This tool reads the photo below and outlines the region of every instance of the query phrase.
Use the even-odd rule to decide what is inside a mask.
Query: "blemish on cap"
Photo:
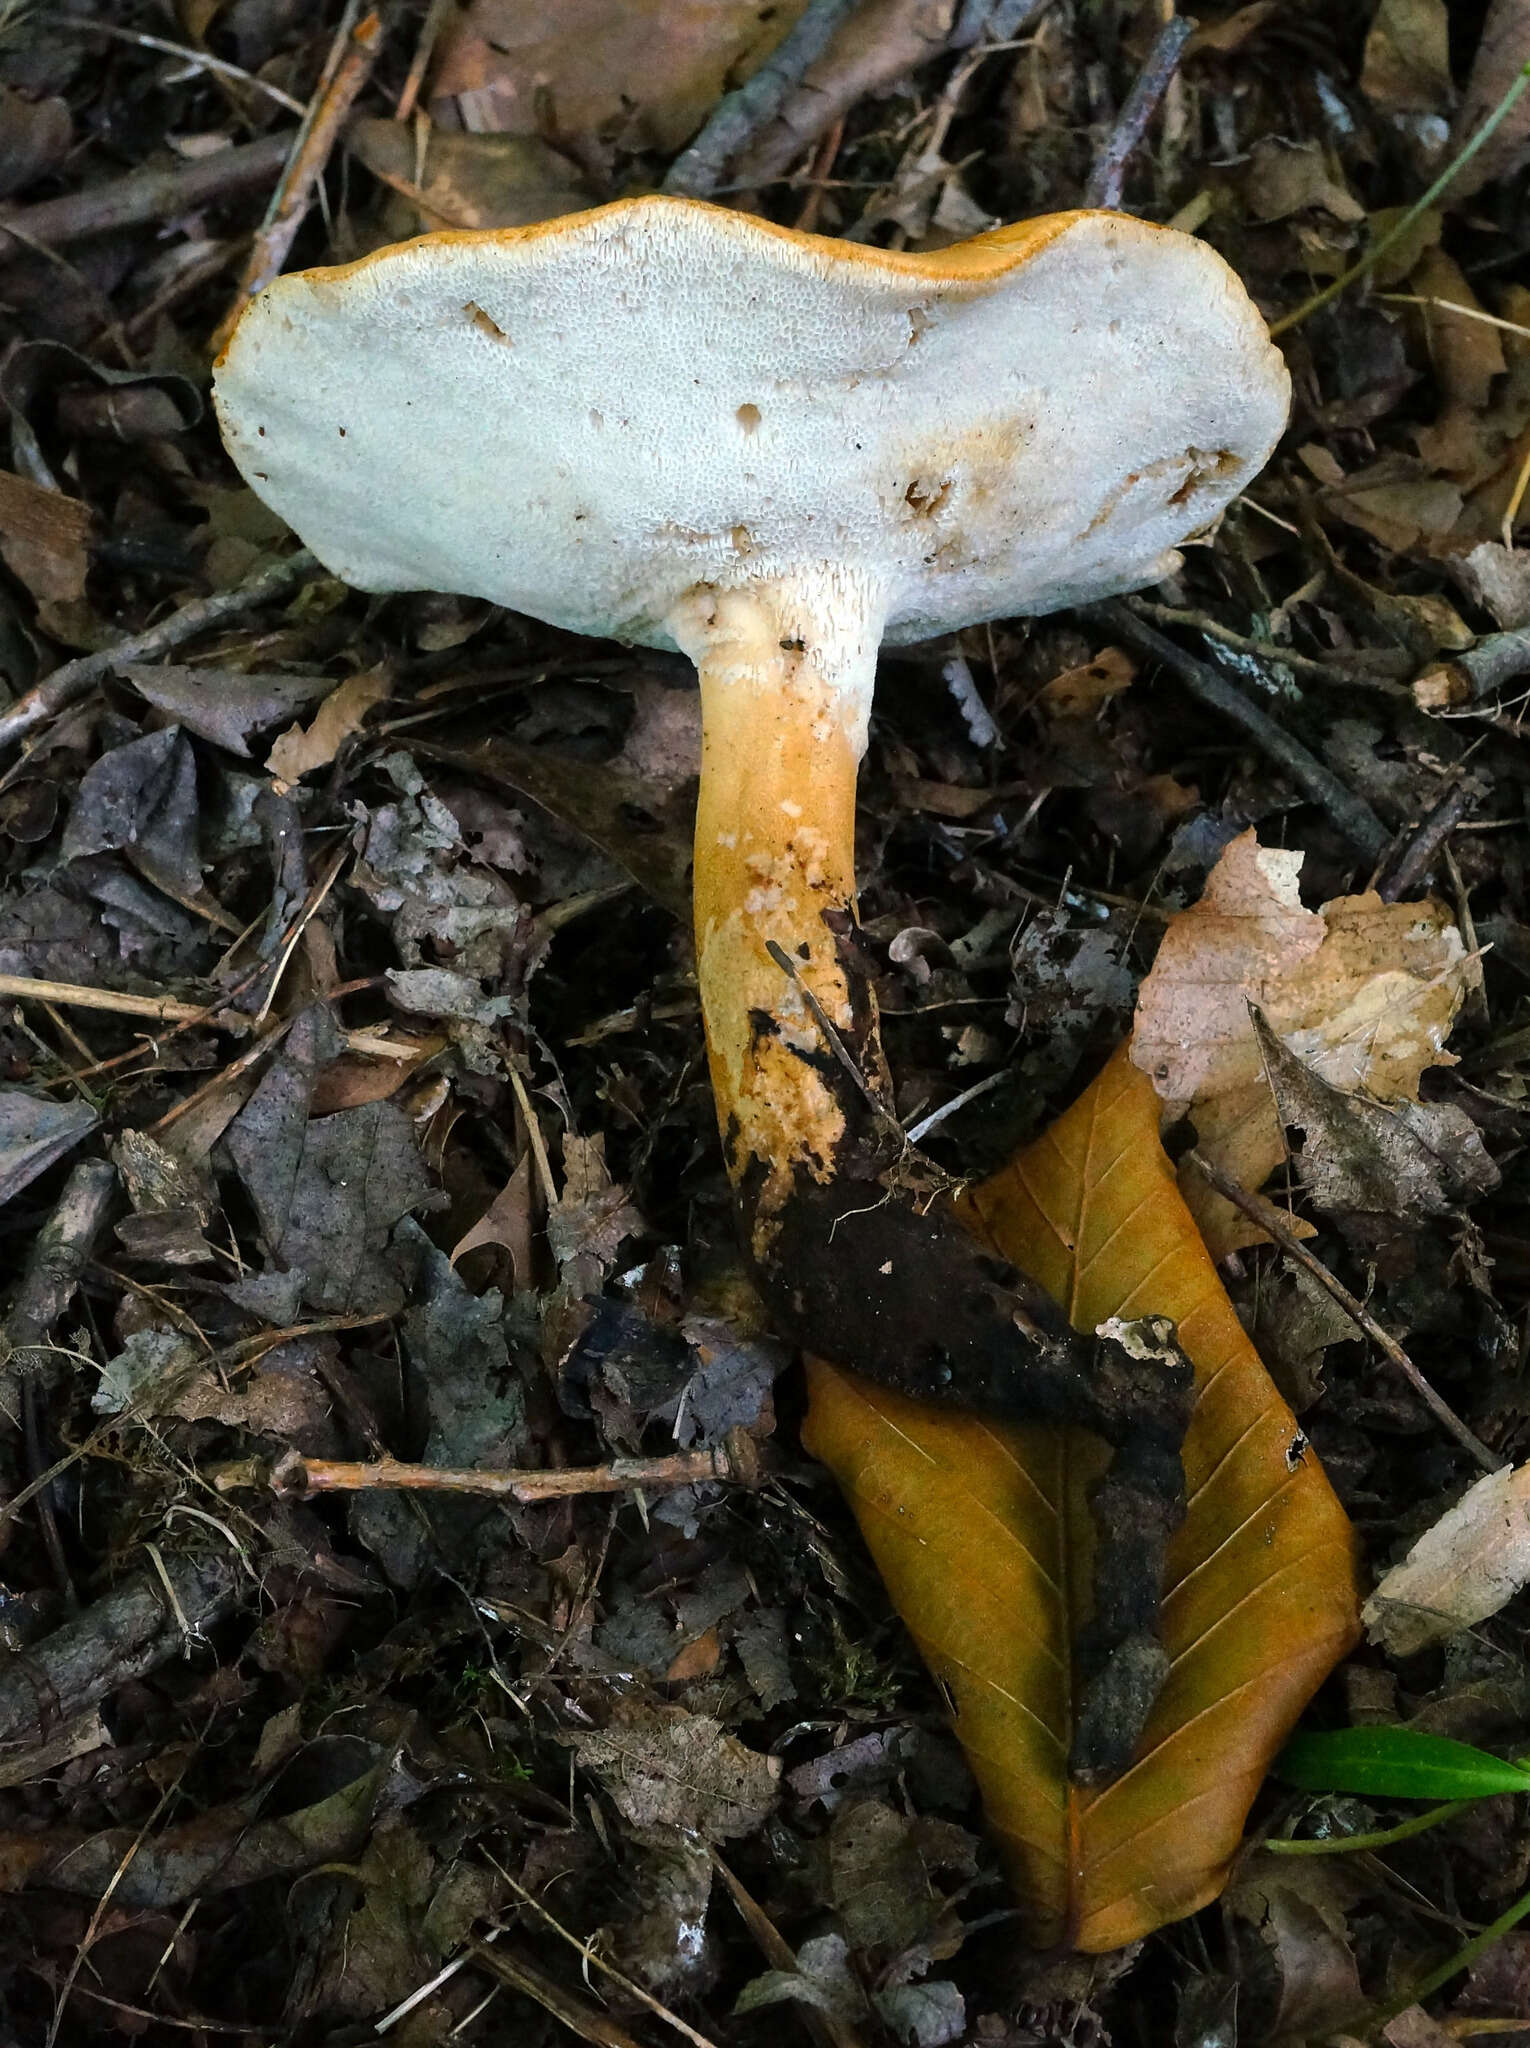
[[[507,345],[512,345],[510,337],[487,312],[474,301],[467,301],[463,307],[464,313],[468,315],[473,326],[480,332]]]

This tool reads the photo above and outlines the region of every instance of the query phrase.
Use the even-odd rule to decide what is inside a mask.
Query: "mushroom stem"
[[[844,1077],[830,1070],[820,1018],[834,1028],[876,1098],[888,1092],[869,986],[848,957],[855,916],[854,832],[856,777],[864,746],[885,600],[873,579],[852,570],[820,566],[771,577],[742,588],[697,590],[671,615],[669,630],[698,667],[702,694],[703,762],[697,817],[694,890],[698,975],[716,1101],[730,1175],[745,1200],[753,1254],[764,1258],[778,1213],[802,1178],[823,1185],[836,1176],[847,1138]]]
[[[1091,1500],[1097,1536],[1093,1618],[1077,1643],[1081,1695],[1069,1768],[1086,1784],[1116,1775],[1135,1748],[1168,1665],[1156,1632],[1167,1541],[1185,1512],[1180,1450],[1192,1397],[1191,1371],[1167,1324],[1113,1324],[1089,1338],[1073,1332],[1059,1306],[966,1228],[893,1121],[873,994],[855,951],[854,788],[864,747],[884,601],[876,581],[852,569],[822,567],[759,575],[748,586],[694,588],[665,622],[700,674],[704,739],[693,874],[698,974],[718,1116],[747,1251],[779,1330],[793,1341],[918,1399],[958,1401],[1006,1420],[1080,1424],[1102,1436],[1117,1453]]]

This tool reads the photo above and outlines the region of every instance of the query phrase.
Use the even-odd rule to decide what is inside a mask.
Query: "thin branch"
[[[1286,1257],[1301,1265],[1329,1294],[1407,1380],[1426,1407],[1484,1471],[1500,1471],[1507,1461],[1490,1451],[1432,1387],[1408,1355],[1367,1309],[1291,1231],[1280,1210],[1264,1197],[1247,1189],[1197,1148],[1185,1155],[1216,1191],[1274,1240]]]
[[[1120,209],[1127,163],[1146,133],[1147,127],[1173,78],[1196,24],[1176,14],[1163,26],[1094,165],[1085,188],[1084,205],[1111,210]]]
[[[728,165],[777,114],[809,68],[824,54],[836,33],[856,10],[860,0],[812,0],[779,46],[739,89],[723,97],[691,145],[674,160],[661,187],[668,194],[700,198],[712,194],[721,182]]]
[[[176,217],[275,179],[286,161],[294,132],[290,129],[167,169],[146,169],[103,181],[38,204],[0,211],[0,263],[37,247],[53,249],[100,234]]]
[[[263,1486],[290,1500],[308,1498],[324,1493],[381,1490],[456,1492],[513,1499],[523,1504],[597,1493],[662,1490],[722,1480],[747,1486],[758,1483],[761,1467],[754,1442],[745,1432],[733,1430],[723,1444],[699,1451],[648,1458],[616,1459],[603,1466],[580,1468],[449,1468],[384,1459],[369,1463],[307,1458],[291,1451],[271,1465],[259,1460],[242,1460],[213,1467],[206,1476],[220,1494]]]
[[[65,663],[0,714],[0,747],[15,743],[43,725],[124,664],[157,661],[187,641],[264,604],[286,598],[300,586],[323,573],[317,558],[304,548],[260,570],[233,589],[190,602],[153,627],[135,635],[127,635],[105,650]]]
[[[215,353],[226,343],[244,308],[280,274],[299,228],[358,94],[369,78],[381,48],[384,30],[381,18],[375,9],[353,26],[317,90],[265,224],[255,234],[246,267],[233,298],[211,340]]]
[[[1390,846],[1392,836],[1368,804],[1312,755],[1302,744],[1255,705],[1235,685],[1149,625],[1118,598],[1087,607],[1084,613],[1170,669],[1198,700],[1241,729],[1273,761],[1284,770],[1306,797],[1323,808],[1339,831],[1374,864]]]
[[[67,15],[47,16],[48,26],[109,38],[172,56],[197,69],[229,79],[272,100],[288,111],[300,115],[305,111],[303,103],[276,86],[238,66],[204,51],[148,33]]]

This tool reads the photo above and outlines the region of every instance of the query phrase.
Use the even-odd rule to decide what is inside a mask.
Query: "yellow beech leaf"
[[[1219,1893],[1263,1773],[1313,1691],[1358,1635],[1353,1533],[1326,1480],[1243,1332],[1181,1198],[1158,1140],[1158,1100],[1123,1052],[1043,1137],[965,1200],[968,1225],[1048,1288],[1081,1330],[1114,1315],[1169,1315],[1197,1371],[1198,1401],[1184,1451],[1190,1511],[1172,1549],[1162,1628],[1173,1666],[1131,1769],[1092,1794],[1066,1780],[1073,1691],[1072,1654],[1093,1572],[1087,1489],[1106,1461],[1103,1447],[1079,1431],[1009,1428],[909,1401],[814,1360],[805,1442],[845,1489],[889,1593],[927,1663],[954,1700],[955,1722],[1035,1941],[1103,1952],[1201,1907]]]

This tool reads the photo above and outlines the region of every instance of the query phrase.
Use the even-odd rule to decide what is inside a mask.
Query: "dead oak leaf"
[[[782,39],[803,9],[804,0],[763,8],[751,0],[476,0],[451,17],[438,45],[430,96],[432,117],[480,133],[537,135],[549,113],[561,137],[588,141],[614,139],[625,147],[671,153],[692,136],[725,90],[742,82]]]
[[[1401,1562],[1384,1575],[1362,1611],[1370,1637],[1395,1657],[1411,1656],[1461,1629],[1471,1628],[1495,1614],[1530,1581],[1530,1464],[1488,1473],[1420,1537]]]
[[[779,1760],[748,1749],[710,1716],[690,1714],[678,1706],[661,1706],[624,1701],[605,1727],[572,1738],[577,1762],[600,1778],[623,1817],[638,1830],[680,1830],[713,1841],[750,1833],[772,1813],[778,1799]]]
[[[325,697],[308,729],[295,724],[275,741],[266,764],[271,773],[290,783],[311,772],[331,764],[344,741],[360,730],[368,713],[391,693],[391,678],[382,667],[361,671],[345,680]]]
[[[1256,1010],[1253,1021],[1280,1117],[1287,1131],[1300,1130],[1303,1142],[1292,1157],[1303,1184],[1318,1207],[1331,1214],[1370,1213],[1413,1224],[1447,1212],[1460,1203],[1497,1185],[1499,1174],[1470,1119],[1456,1105],[1401,1102],[1393,1107],[1331,1086],[1283,1044]]]
[[[1453,1062],[1444,1045],[1465,990],[1466,950],[1448,910],[1435,900],[1385,905],[1374,892],[1333,900],[1316,913],[1302,906],[1297,887],[1301,855],[1260,846],[1251,830],[1225,848],[1198,902],[1172,920],[1139,996],[1130,1059],[1151,1078],[1169,1121],[1189,1112],[1203,1150],[1246,1187],[1257,1188],[1286,1155],[1280,1119],[1249,1011],[1256,1004],[1282,1043],[1330,1086],[1388,1103],[1415,1101],[1423,1068]],[[1187,1166],[1180,1177],[1183,1192],[1214,1257],[1256,1240],[1256,1233]]]

